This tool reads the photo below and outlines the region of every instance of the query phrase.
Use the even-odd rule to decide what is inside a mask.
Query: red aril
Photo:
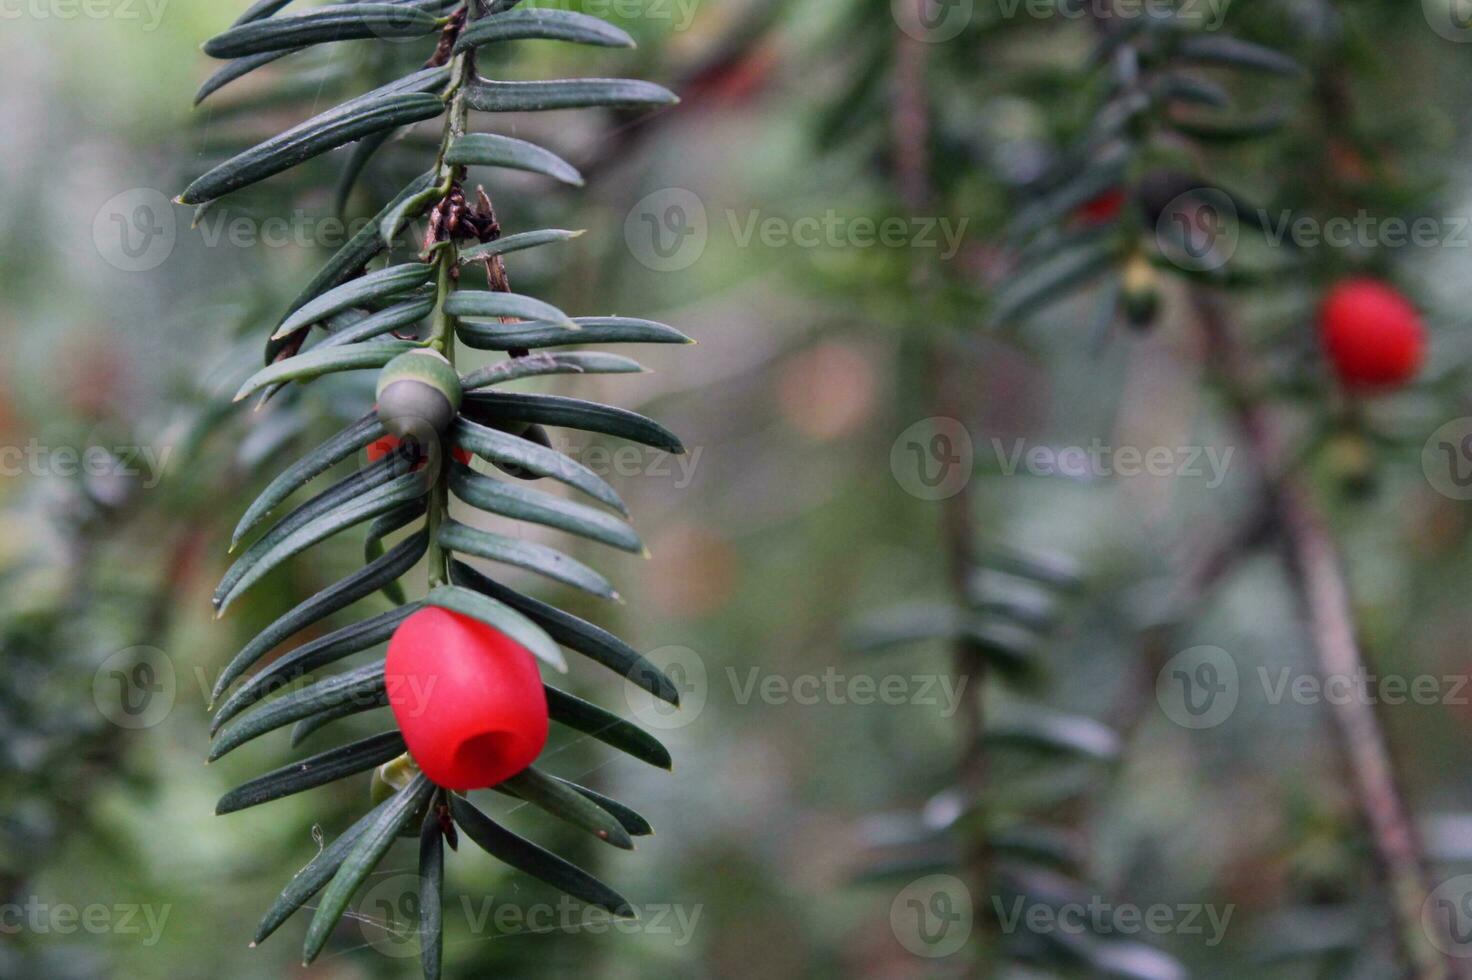
[[[400,446],[400,440],[398,436],[392,435],[386,435],[368,445],[365,451],[368,462],[375,463],[386,457]],[[466,465],[470,465],[473,457],[471,453],[462,447],[457,446],[452,448],[452,457]]]
[[[389,702],[411,757],[434,784],[459,791],[491,787],[525,769],[539,756],[548,736],[548,708],[540,674],[532,653],[505,635],[478,620],[437,607],[425,607],[405,619],[389,641],[384,676]]]
[[[1087,201],[1078,207],[1075,214],[1082,223],[1089,225],[1101,225],[1114,220],[1120,215],[1127,200],[1127,193],[1123,187],[1114,187]]]
[[[1416,375],[1425,357],[1426,332],[1418,311],[1406,297],[1389,285],[1370,279],[1350,279],[1335,285],[1323,300],[1320,317],[1321,340],[1334,372],[1344,385],[1354,388],[1386,388],[1404,384]]]

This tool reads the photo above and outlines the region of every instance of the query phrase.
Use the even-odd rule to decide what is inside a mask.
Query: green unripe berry
[[[399,437],[422,434],[426,426],[438,433],[446,431],[454,420],[461,403],[462,389],[454,368],[442,354],[428,349],[416,349],[400,355],[388,363],[380,372],[376,390],[378,414],[388,432]]]

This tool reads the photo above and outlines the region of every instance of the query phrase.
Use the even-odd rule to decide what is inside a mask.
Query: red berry
[[[375,463],[381,460],[397,449],[400,444],[399,436],[387,435],[367,445],[365,452],[368,462]],[[459,446],[452,448],[453,457],[466,465],[470,465],[472,458],[472,453]]]
[[[1114,220],[1122,211],[1127,198],[1126,192],[1121,186],[1108,190],[1079,206],[1076,212],[1078,219],[1087,225],[1100,225]]]
[[[525,769],[538,757],[548,737],[548,711],[544,688],[532,653],[483,622],[441,608],[428,606],[412,614],[397,628],[388,645],[384,675],[389,702],[412,758],[433,782],[448,789],[463,791],[491,787]]]
[[[1386,284],[1371,279],[1352,279],[1336,284],[1323,301],[1320,323],[1322,344],[1337,376],[1347,387],[1382,388],[1404,384],[1416,375],[1425,356],[1426,334],[1421,317],[1411,302],[1399,292]]]

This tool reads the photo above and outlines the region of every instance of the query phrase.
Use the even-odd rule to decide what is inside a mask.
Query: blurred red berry
[[[425,607],[405,619],[389,641],[385,666],[385,682],[391,707],[410,754],[423,772],[438,786],[460,791],[491,787],[524,770],[538,757],[548,737],[548,707],[537,664],[529,651],[497,630],[475,619],[437,607]]]
[[[1076,212],[1077,217],[1085,224],[1096,225],[1107,223],[1116,219],[1122,211],[1127,199],[1125,188],[1115,187],[1080,205]]]
[[[400,444],[399,436],[387,435],[369,444],[365,451],[368,462],[375,463],[386,457],[396,450]],[[472,454],[462,447],[452,447],[452,454],[455,459],[466,465],[470,465],[472,458]]]
[[[1345,280],[1333,287],[1323,301],[1320,320],[1321,337],[1325,352],[1338,378],[1349,388],[1386,388],[1404,384],[1416,375],[1424,359],[1426,347],[1426,332],[1418,311],[1404,295],[1386,284],[1370,279]]]

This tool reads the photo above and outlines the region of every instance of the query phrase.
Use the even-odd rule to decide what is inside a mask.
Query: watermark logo
[[[1446,40],[1458,43],[1466,43],[1472,40],[1472,0],[1422,0],[1423,13],[1428,24],[1435,33]]]
[[[120,650],[106,658],[93,675],[93,696],[95,705],[104,718],[121,728],[133,730],[150,728],[162,722],[172,710],[177,695],[177,681],[173,662],[162,650],[149,646],[136,646]]]
[[[956,38],[969,26],[974,16],[974,0],[892,0],[891,9],[895,22],[906,35],[925,43],[942,43]]]
[[[1172,263],[1185,270],[1200,272],[1214,271],[1224,266],[1234,255],[1239,242],[1240,232],[1237,209],[1231,197],[1216,188],[1200,187],[1183,192],[1172,199],[1161,211],[1156,222],[1155,236],[1159,250]]]
[[[918,421],[906,428],[891,446],[890,461],[891,473],[903,490],[919,499],[933,501],[947,499],[959,493],[969,481],[974,469],[974,446],[969,432],[961,422],[953,418],[936,416]]]
[[[1203,645],[1184,650],[1170,659],[1159,671],[1156,682],[1156,699],[1162,710],[1170,720],[1184,728],[1198,730],[1213,728],[1225,722],[1235,710],[1240,696],[1240,674],[1234,658],[1221,647]]]
[[[162,192],[152,188],[133,188],[115,195],[104,203],[94,216],[92,235],[95,248],[103,260],[116,269],[126,272],[144,272],[158,268],[172,255],[177,242],[177,223],[172,204]]]
[[[1444,881],[1429,893],[1422,907],[1422,924],[1424,932],[1432,944],[1445,955],[1459,959],[1472,958],[1472,874],[1462,874]]]
[[[958,877],[945,874],[936,874],[923,877],[912,882],[896,895],[890,907],[890,923],[893,934],[903,947],[912,954],[927,958],[941,958],[953,955],[964,947],[973,930],[974,920],[972,897],[968,888]]]
[[[417,955],[419,951],[418,933],[421,907],[420,880],[415,874],[394,874],[376,883],[366,892],[358,906],[357,915],[360,928],[366,941],[381,953],[394,958],[405,958]]]
[[[626,217],[624,225],[625,240],[635,259],[653,271],[674,272],[690,268],[702,257],[709,239],[709,222],[704,204],[695,193],[683,188],[666,188],[647,195],[638,202]]]
[[[648,653],[646,659],[666,675],[679,693],[680,705],[676,707],[638,687],[625,684],[625,696],[629,709],[636,718],[651,729],[666,731],[682,728],[697,719],[706,705],[709,691],[708,674],[703,658],[691,648],[673,645],[659,648]]]
[[[1421,459],[1423,471],[1430,485],[1438,492],[1451,499],[1463,501],[1472,500],[1472,417],[1462,417],[1448,422],[1438,428],[1423,446]]]
[[[364,14],[360,19],[365,25],[370,35],[376,40],[394,43],[409,43],[421,41],[425,37],[436,32],[435,28],[426,29],[423,25],[423,12],[412,4],[405,4],[394,10],[377,10],[372,15]]]

